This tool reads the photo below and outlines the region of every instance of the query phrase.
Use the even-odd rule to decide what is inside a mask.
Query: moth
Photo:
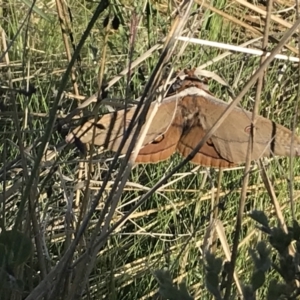
[[[183,157],[187,157],[227,108],[228,104],[212,95],[204,86],[192,70],[186,70],[184,76],[177,77],[171,88],[172,94],[166,97],[158,109],[147,133],[141,149],[136,157],[136,163],[156,163],[166,160],[177,150]],[[246,160],[249,137],[251,133],[251,112],[236,107],[225,120],[222,124],[192,159],[193,163],[209,167],[232,167],[245,162]],[[109,150],[117,151],[125,131],[135,111],[135,106],[126,111],[122,110],[116,112],[103,115],[96,123],[91,120],[76,128],[67,135],[66,142],[70,143],[77,139],[84,144],[92,142],[94,129],[94,145],[101,146]],[[255,125],[255,137],[252,155],[253,160],[274,155],[281,156],[290,156],[292,132],[287,128],[259,115]],[[294,136],[292,156],[300,156],[300,137]],[[122,150],[122,154],[126,153],[130,140],[128,138]],[[148,116],[154,108],[153,102],[148,111]]]

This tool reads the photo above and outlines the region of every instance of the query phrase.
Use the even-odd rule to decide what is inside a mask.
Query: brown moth
[[[175,93],[164,99],[150,126],[142,147],[136,158],[136,163],[156,163],[167,159],[177,150],[183,157],[187,157],[226,109],[228,104],[209,93],[192,71],[186,71],[184,76],[178,77],[171,87]],[[236,107],[217,130],[192,159],[192,163],[210,167],[232,167],[246,161],[248,143],[251,130],[251,113],[240,108]],[[93,129],[95,127],[94,144],[116,152],[122,139],[124,132],[134,113],[135,107],[126,111],[122,110],[102,116],[96,124],[91,120],[73,130],[66,138],[66,142],[73,142],[76,137],[83,143],[92,143]],[[292,131],[261,116],[258,115],[255,126],[256,130],[252,156],[253,160],[263,157],[268,157],[273,155],[284,156],[290,156]],[[294,140],[292,155],[300,156],[300,138],[295,135]],[[129,145],[129,139],[123,148],[122,153],[126,153]],[[152,112],[154,104],[151,104],[148,115]]]

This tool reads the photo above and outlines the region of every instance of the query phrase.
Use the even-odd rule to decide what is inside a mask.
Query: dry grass
[[[0,105],[1,139],[1,230],[17,229],[32,239],[33,251],[26,263],[18,264],[3,263],[2,282],[9,282],[9,289],[0,284],[1,299],[159,299],[157,282],[152,271],[167,266],[176,282],[185,280],[194,299],[213,299],[205,286],[204,248],[211,241],[215,253],[224,260],[230,257],[226,244],[234,253],[236,285],[226,284],[224,299],[235,299],[242,292],[237,282],[249,283],[253,266],[247,250],[266,237],[247,214],[254,209],[266,212],[272,225],[276,225],[280,218],[288,224],[299,217],[299,160],[276,158],[265,164],[266,173],[261,177],[262,162],[224,171],[219,177],[219,170],[209,170],[183,163],[177,155],[162,164],[134,166],[129,156],[119,159],[111,153],[98,154],[96,148],[94,154],[83,158],[75,148],[62,146],[63,136],[75,119],[129,103],[141,96],[147,104],[151,99],[146,97],[156,88],[164,72],[192,66],[202,66],[215,72],[228,83],[236,97],[233,105],[240,101],[245,108],[268,117],[290,128],[297,127],[298,64],[274,60],[261,72],[260,66],[263,62],[260,58],[231,52],[226,57],[223,50],[175,41],[176,34],[238,45],[259,37],[250,47],[272,50],[282,43],[284,34],[297,21],[292,1],[275,1],[267,14],[267,7],[245,1],[215,1],[213,8],[208,1],[195,1],[189,10],[186,5],[181,11],[181,18],[176,17],[176,10],[181,1],[114,1],[97,3],[77,1],[36,1],[35,12],[23,2],[5,0],[0,8],[4,21],[1,25],[0,72],[2,101]],[[298,56],[296,34],[285,40],[281,54]],[[227,99],[233,94],[217,83],[210,81],[210,89],[218,98]],[[94,104],[105,83],[107,92],[100,106]],[[107,17],[120,23],[118,29],[102,25]],[[257,293],[257,299],[265,299],[266,289],[262,288]],[[271,270],[267,275],[267,282],[278,275]],[[23,95],[33,84],[37,92]],[[218,214],[213,214],[217,201],[221,203]]]

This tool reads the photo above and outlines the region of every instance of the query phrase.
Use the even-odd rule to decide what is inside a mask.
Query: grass
[[[111,164],[104,159],[112,157],[112,153],[99,154],[91,172],[88,161],[73,147],[61,150],[54,159],[41,159],[31,185],[29,179],[37,162],[41,144],[34,144],[39,139],[50,138],[48,149],[52,149],[64,139],[56,129],[48,136],[44,133],[51,119],[48,114],[56,104],[60,109],[54,112],[59,120],[82,103],[79,96],[89,97],[98,91],[101,71],[104,84],[115,77],[128,66],[129,60],[134,61],[167,36],[175,19],[169,16],[175,8],[171,1],[149,2],[147,11],[145,1],[112,1],[97,19],[80,52],[80,59],[74,60],[74,67],[66,78],[66,86],[61,85],[68,66],[67,49],[74,54],[70,37],[72,33],[76,48],[93,15],[98,3],[76,1],[67,1],[68,8],[62,5],[63,19],[58,18],[59,11],[54,2],[44,3],[37,1],[36,6],[48,17],[48,21],[38,12],[32,12],[22,28],[21,25],[30,8],[22,2],[18,3],[8,0],[2,4],[1,11],[4,20],[2,29],[11,45],[7,58],[1,64],[1,87],[25,90],[28,83],[35,85],[36,93],[28,97],[1,88],[3,109],[1,108],[1,192],[1,231],[16,228],[26,236],[30,237],[33,247],[30,257],[24,250],[19,253],[22,264],[11,264],[3,261],[1,277],[10,287],[0,286],[1,299],[89,299],[158,299],[158,283],[153,271],[167,267],[176,283],[186,281],[189,293],[196,299],[214,299],[205,284],[207,270],[202,248],[208,228],[213,204],[219,194],[222,205],[218,214],[231,250],[234,239],[234,234],[244,172],[244,166],[230,170],[224,170],[219,191],[217,187],[219,170],[206,170],[187,163],[153,194],[100,244],[97,251],[90,243],[105,233],[104,226],[110,228],[132,209],[139,199],[182,160],[177,153],[166,162],[156,165],[141,165],[133,168],[116,207],[110,207],[111,216],[102,213],[119,172],[122,172],[122,159],[114,169],[81,239],[71,252],[70,248],[100,188]],[[213,6],[253,28],[248,29],[206,8],[199,9],[194,5],[183,34],[226,43],[240,44],[256,36],[258,30],[263,37],[264,18],[234,1],[214,1]],[[248,215],[252,210],[262,210],[267,214],[271,227],[279,223],[269,196],[258,170],[251,172],[246,195],[245,212],[239,241],[240,245],[235,270],[241,282],[248,284],[251,280],[254,262],[249,255],[249,248],[255,248],[258,242],[267,238]],[[265,74],[259,113],[291,129],[297,99],[298,65],[287,62],[281,81],[278,70],[284,62],[274,60]],[[296,158],[291,166],[287,158],[276,158],[267,164],[267,171],[287,224],[292,224],[289,187],[289,167],[293,173],[294,216],[298,218],[299,163]],[[260,64],[259,58],[233,53],[208,67],[228,82],[237,96]],[[156,50],[132,71],[132,85],[129,89],[128,76],[122,76],[108,91],[108,98],[119,99],[122,104],[141,95],[161,55],[162,50]],[[168,63],[176,69],[202,65],[225,51],[214,48],[189,44],[179,57],[180,43]],[[129,44],[129,30],[135,8],[139,22],[134,45]],[[242,101],[242,106],[252,111],[254,106],[256,86],[252,86]],[[257,291],[257,299],[265,299],[269,280],[280,278],[275,271],[267,272],[265,285]],[[228,100],[229,93],[217,83],[209,81],[210,91],[219,98]],[[120,21],[119,29],[104,28],[103,23],[108,15],[111,22],[116,16]],[[279,40],[286,28],[273,21],[271,30]],[[215,254],[225,260],[224,247],[218,238]],[[281,13],[282,20],[294,23],[294,14]],[[62,97],[58,102],[56,94],[62,90],[78,97]],[[86,261],[83,255],[88,248],[96,258]],[[82,115],[92,112],[95,102],[82,110]],[[237,299],[237,290],[233,284],[231,299]],[[49,275],[53,269],[57,271],[54,282]],[[43,290],[35,295],[34,289],[42,286]],[[2,39],[0,56],[6,48]],[[269,42],[268,46],[271,50],[276,44]],[[87,262],[92,268],[87,268],[81,261]],[[49,287],[43,285],[49,277]],[[294,38],[288,44],[294,47]],[[62,129],[67,132],[70,124]],[[98,50],[95,57],[92,48]],[[62,269],[55,268],[61,262]],[[71,73],[76,80],[71,82]],[[70,261],[65,259],[70,252]]]

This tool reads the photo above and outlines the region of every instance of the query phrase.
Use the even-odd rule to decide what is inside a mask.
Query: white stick
[[[234,51],[246,53],[254,55],[262,56],[264,54],[269,57],[270,53],[271,52],[265,52],[261,50],[249,48],[247,48],[216,42],[205,40],[199,39],[180,36],[176,39],[183,41],[188,42],[215,47]],[[299,62],[299,58],[295,57],[291,57],[284,55],[280,54],[276,54],[275,58],[283,60],[286,60],[294,62]]]

